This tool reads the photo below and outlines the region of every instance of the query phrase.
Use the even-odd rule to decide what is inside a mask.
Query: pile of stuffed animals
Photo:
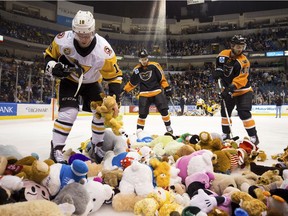
[[[116,116],[110,115],[104,115],[109,117],[109,127],[117,127],[105,130],[104,145],[106,153],[101,164],[96,164],[88,155],[87,148],[89,140],[79,143],[79,149],[68,149],[64,154],[68,163],[64,164],[55,163],[49,159],[42,160],[35,154],[23,157],[11,146],[0,146],[0,215],[61,216],[78,215],[85,216],[98,211],[104,203],[110,205],[116,212],[129,212],[137,215],[152,216],[156,215],[163,216],[186,216],[190,215],[205,216],[224,216],[233,215],[237,216],[288,215],[288,147],[280,154],[272,157],[278,162],[273,167],[259,165],[258,161],[267,160],[267,155],[247,139],[236,141],[230,140],[223,141],[219,134],[204,131],[199,134],[186,133],[179,136],[165,135],[151,135],[141,130],[127,137],[121,134],[123,124],[114,122]]]

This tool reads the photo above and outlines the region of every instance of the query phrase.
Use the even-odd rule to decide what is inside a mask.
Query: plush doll
[[[175,161],[177,161],[180,157],[191,154],[191,153],[195,152],[195,150],[193,146],[188,144],[181,146],[173,156]]]
[[[36,200],[40,200],[44,199],[46,200],[50,200],[50,195],[48,189],[41,185],[36,183],[36,182],[28,180],[24,180],[23,183],[23,187],[19,190],[18,191],[13,193],[12,196],[14,200],[18,202]]]
[[[3,175],[6,169],[8,162],[7,158],[4,156],[0,156],[0,176]]]
[[[44,178],[45,178],[49,175],[50,171],[50,165],[54,164],[54,162],[53,161],[49,159],[43,162],[44,161],[40,161],[35,158],[31,156],[27,156],[29,157],[22,158],[22,159],[17,161],[16,164],[17,165],[22,165],[23,167],[19,173],[17,174],[16,175],[25,179],[28,179],[37,183],[40,184]]]
[[[267,210],[267,206],[261,201],[252,197],[252,196],[245,192],[241,191],[235,191],[231,196],[231,198],[232,202],[237,204],[249,214],[249,216],[256,216],[263,215]]]
[[[119,184],[119,187],[120,193],[126,194],[130,194],[135,193],[138,195],[143,196],[149,195],[148,194],[153,191],[154,186],[153,185],[153,175],[152,171],[150,167],[144,164],[142,164],[137,161],[133,161],[133,163],[123,171],[123,175],[121,180]]]
[[[274,189],[269,191],[265,191],[264,194],[267,198],[267,202],[268,212],[267,210],[268,215],[271,215],[284,216],[288,215],[288,192],[286,189],[278,188],[279,189]]]
[[[100,174],[103,169],[103,164],[98,164],[94,162],[93,162],[90,160],[86,161],[85,162],[88,168],[87,177],[87,178],[91,177],[95,177],[99,175],[100,175]]]
[[[11,191],[0,185],[0,205],[11,203],[14,203],[15,201],[11,196]]]
[[[117,155],[115,155],[113,151],[107,151],[105,155],[103,161],[103,169],[106,170],[111,170],[119,168],[125,169],[124,168],[122,165],[124,159],[126,158],[130,158],[131,160],[135,160],[140,161],[141,157],[141,155],[137,152],[124,152],[120,153]]]
[[[91,212],[93,208],[93,204],[91,199],[90,198],[89,194],[84,185],[81,184],[76,182],[74,182],[67,185],[62,189],[60,191],[52,201],[59,205],[62,204],[67,203],[67,202],[74,205],[75,209],[73,213],[73,215],[77,215],[86,216]]]
[[[113,194],[114,193],[112,189],[109,185],[100,183],[92,180],[89,180],[84,186],[88,192],[90,199],[91,202],[92,200],[93,207],[91,211],[89,212],[92,213],[98,211],[103,204],[108,200],[112,198]]]
[[[168,188],[170,184],[170,179],[171,175],[170,170],[170,165],[166,162],[161,162],[157,159],[156,158],[152,158],[150,161],[150,164],[153,169],[154,179],[155,177],[156,185],[159,187],[161,187],[165,189],[169,189]]]
[[[182,182],[185,182],[185,179],[187,176],[199,171],[204,171],[213,172],[213,167],[212,163],[213,153],[209,150],[198,150],[189,155],[184,156],[180,158],[176,161],[176,168],[180,169],[179,177],[183,178],[182,179]]]
[[[79,160],[75,159],[71,165],[61,164],[57,163],[50,166],[50,172],[48,176],[42,180],[41,184],[48,189],[51,195],[51,196],[55,196],[60,190],[68,184],[74,182],[79,182],[86,181],[86,176],[88,171],[88,167],[84,161]]]
[[[104,119],[104,126],[112,129],[113,133],[116,135],[120,135],[122,134],[122,130],[123,122],[116,119],[118,115],[118,105],[116,101],[116,97],[115,95],[111,96],[108,96],[102,95],[103,99],[102,105],[100,106],[97,105],[97,102],[91,102],[91,108],[92,110],[96,110],[96,117],[98,118],[103,117]]]
[[[276,182],[279,187],[282,184],[283,180],[281,176],[279,175],[279,171],[277,170],[269,170],[267,171],[260,176],[259,177],[257,181],[256,180],[256,184],[261,185],[268,185],[274,182]]]
[[[48,216],[71,216],[75,209],[73,205],[66,203],[63,205],[58,205],[55,203],[51,201],[45,200],[32,200],[34,201],[29,201],[14,203],[12,205],[12,203],[4,205],[0,205],[0,215],[11,216],[17,215],[26,216],[38,216],[43,215]]]
[[[139,196],[134,193],[130,194],[117,193],[113,198],[112,201],[112,207],[115,211],[120,212],[126,211],[131,212],[135,211],[134,210],[135,203],[145,198],[144,196]]]
[[[168,215],[170,214],[166,210],[166,206],[162,211],[160,210],[165,204],[166,203],[171,203],[171,195],[168,191],[164,190],[161,188],[157,188],[152,192],[147,195],[147,197],[135,203],[134,210],[134,214],[137,215],[153,216],[158,212],[159,214],[157,215],[161,216]]]
[[[101,176],[103,180],[103,183],[107,184],[114,188],[118,188],[123,175],[123,170],[121,169],[116,169],[112,170],[102,170],[102,176]]]
[[[5,175],[0,177],[0,185],[6,189],[7,189],[13,193],[13,192],[21,190],[23,188],[24,184],[22,180],[23,179],[17,176],[7,175]]]

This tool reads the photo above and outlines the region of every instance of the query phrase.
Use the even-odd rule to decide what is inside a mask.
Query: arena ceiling
[[[248,12],[266,10],[279,9],[284,8],[288,8],[288,1],[284,0],[280,1],[252,1],[244,0],[225,1],[227,0],[209,1],[205,0],[204,4],[187,5],[187,0],[180,0],[176,1],[170,0],[166,0],[166,18],[185,19],[197,18],[204,19],[208,19],[214,15],[218,15]],[[104,1],[97,1],[71,1],[71,2],[83,4],[93,6],[95,13],[101,13],[111,15],[127,17],[132,18],[147,18],[158,17],[157,10],[156,9],[156,13],[150,14],[154,7],[162,0],[138,1],[140,0],[119,1],[112,1],[108,0]]]

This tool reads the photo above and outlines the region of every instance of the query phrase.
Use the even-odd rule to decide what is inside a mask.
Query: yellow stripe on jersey
[[[118,77],[122,77],[123,74],[121,69],[119,67],[117,63],[117,59],[115,55],[112,58],[108,59],[106,59],[102,68],[100,71],[101,74],[103,78],[103,80],[107,81],[109,83],[122,83],[122,79],[117,79]]]
[[[68,126],[60,123],[60,122],[55,121],[54,124],[54,129],[58,129],[57,130],[65,133],[69,133],[71,130],[72,126]]]
[[[165,115],[167,116],[162,116],[162,120],[165,122],[169,122],[170,120],[170,115]]]
[[[58,60],[58,59],[61,55],[59,48],[59,47],[55,41],[54,39],[53,41],[50,45],[50,46],[46,48],[44,57],[46,57],[46,55],[48,55],[57,60]]]

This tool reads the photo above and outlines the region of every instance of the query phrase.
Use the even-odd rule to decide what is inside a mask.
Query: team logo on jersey
[[[113,54],[112,53],[112,51],[109,47],[105,46],[104,48],[104,52],[109,55]]]
[[[146,81],[150,79],[152,75],[152,70],[149,71],[143,72],[142,72],[139,74],[140,78],[144,81]]]
[[[71,49],[69,48],[64,48],[63,52],[64,52],[65,55],[70,55],[71,53]]]
[[[225,63],[225,57],[219,57],[219,63]]]
[[[139,73],[139,69],[138,68],[134,70],[134,73],[137,74]]]
[[[57,33],[57,38],[60,39],[64,37],[65,33],[66,32],[62,32],[58,34]]]

